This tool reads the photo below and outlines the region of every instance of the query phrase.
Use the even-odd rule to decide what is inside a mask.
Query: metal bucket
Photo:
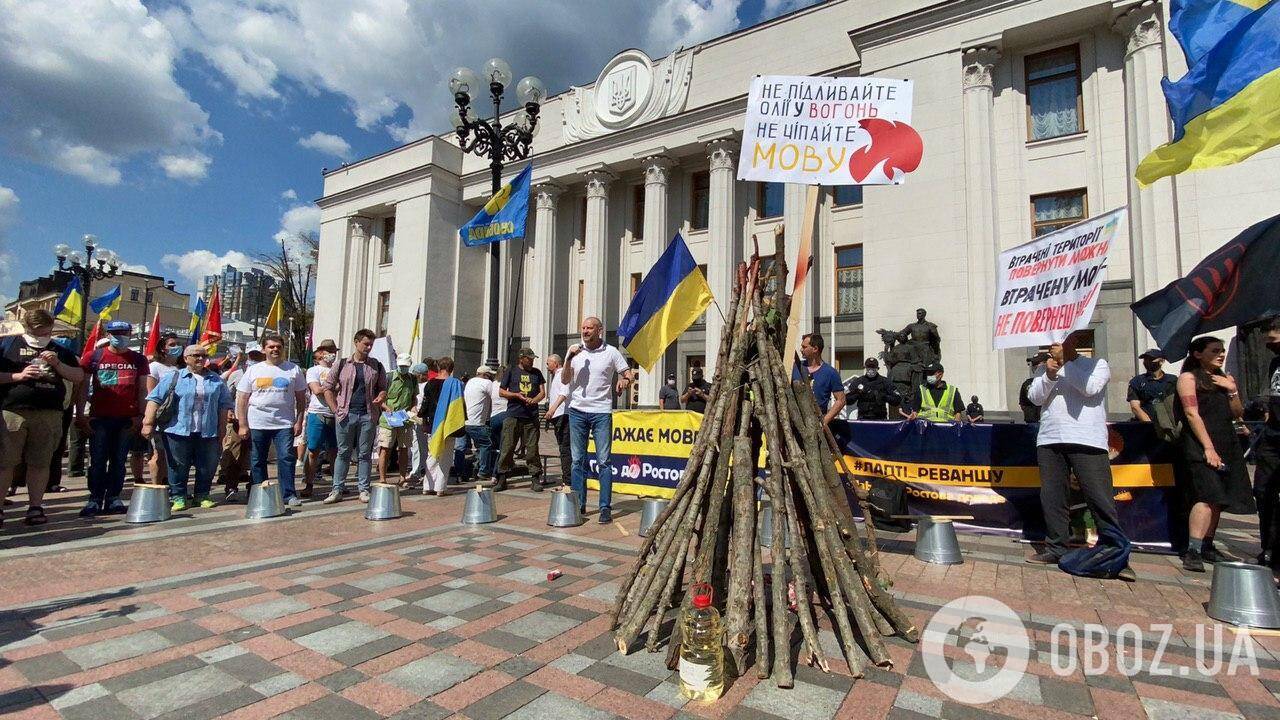
[[[132,491],[125,522],[132,523],[146,523],[164,521],[171,518],[171,503],[169,498],[167,485],[147,484],[135,484]]]
[[[477,486],[468,489],[462,520],[463,524],[482,524],[496,522],[496,513],[493,489]]]
[[[246,519],[262,519],[276,517],[282,515],[286,512],[281,489],[277,481],[265,481],[261,483],[251,485],[245,515]]]
[[[758,531],[759,543],[761,547],[771,548],[773,543],[773,510],[771,500],[765,496],[760,502],[761,507],[759,512],[760,524]],[[784,529],[785,547],[789,549],[793,545],[789,525],[784,523]]]
[[[1214,565],[1210,598],[1207,609],[1209,617],[1235,625],[1260,628],[1280,628],[1280,597],[1277,593],[1271,570],[1263,566],[1241,562],[1219,562]]]
[[[923,515],[918,521],[914,557],[920,561],[936,564],[962,564],[963,562],[956,533],[952,521],[948,519],[934,519]]]
[[[644,498],[643,502],[639,528],[639,535],[643,537],[647,536],[649,531],[654,523],[670,503],[670,499],[658,498]]]
[[[372,483],[370,487],[370,499],[366,507],[365,518],[369,520],[380,520],[395,519],[401,517],[400,487],[394,484]]]
[[[583,520],[576,494],[572,489],[565,488],[556,490],[550,493],[550,502],[547,521],[547,526],[558,527],[574,527],[582,524]]]

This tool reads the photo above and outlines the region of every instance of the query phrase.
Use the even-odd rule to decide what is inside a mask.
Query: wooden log
[[[756,508],[752,490],[755,466],[750,435],[746,431],[748,423],[742,422],[739,436],[734,439],[732,501],[732,541],[728,562],[728,584],[724,614],[725,645],[734,661],[734,666],[740,676],[745,671],[744,657],[750,638],[751,567],[755,537]],[[754,403],[744,402],[744,413],[751,412]]]
[[[757,677],[761,679],[768,677],[770,666],[770,638],[768,628],[768,619],[764,588],[762,558],[762,552],[757,540],[752,549],[752,582],[753,612],[755,628],[755,641]]]
[[[766,479],[771,501],[772,511],[771,583],[772,607],[771,626],[774,650],[772,675],[778,688],[789,688],[794,686],[790,657],[790,642],[791,630],[788,613],[785,549],[786,506],[783,500],[782,477],[770,474]]]
[[[808,654],[807,662],[816,665],[824,672],[829,672],[829,667],[824,656],[817,630],[811,602],[807,577],[810,572],[810,564],[807,552],[807,544],[798,519],[791,484],[784,474],[782,484],[789,528],[794,541],[786,552],[794,580],[797,599],[797,613]]]

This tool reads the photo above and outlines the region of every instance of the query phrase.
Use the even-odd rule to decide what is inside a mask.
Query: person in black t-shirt
[[[1152,422],[1153,406],[1167,396],[1174,394],[1177,381],[1177,377],[1164,372],[1165,355],[1160,349],[1151,349],[1138,356],[1142,359],[1145,372],[1132,378],[1128,385],[1127,400],[1136,420],[1143,422]]]
[[[502,425],[502,438],[495,490],[505,490],[507,476],[513,469],[517,433],[525,450],[526,466],[531,476],[531,489],[540,492],[543,488],[542,477],[543,473],[538,446],[540,437],[538,406],[546,395],[546,380],[541,371],[534,366],[535,355],[531,348],[525,347],[520,350],[517,365],[508,369],[500,380],[499,394],[508,400],[508,409]]]
[[[971,423],[983,422],[984,418],[984,408],[979,402],[978,396],[975,395],[970,397],[970,402],[965,409],[965,414]]]
[[[1254,480],[1259,507],[1261,544],[1262,552],[1257,562],[1275,569],[1280,568],[1280,316],[1271,321],[1266,338],[1266,346],[1274,355],[1269,364],[1264,393],[1266,397],[1266,418],[1254,451],[1256,466]]]
[[[711,391],[711,385],[703,377],[703,370],[700,366],[696,366],[690,370],[691,380],[684,391],[680,398],[686,410],[705,414],[706,405]]]

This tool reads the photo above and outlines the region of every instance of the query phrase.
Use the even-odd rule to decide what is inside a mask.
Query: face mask
[[[112,335],[109,341],[111,348],[118,350],[126,347],[128,341],[128,337]]]
[[[1266,347],[1274,353],[1280,354],[1280,342],[1271,342],[1266,344]]]
[[[930,385],[935,385],[939,384],[942,380],[941,376],[935,375],[936,376],[931,376],[927,378],[927,383]]]
[[[169,348],[166,352],[169,357],[181,357],[184,348],[174,346],[176,347]]]
[[[32,347],[39,349],[45,348],[51,341],[51,336],[37,336],[28,334],[24,334],[23,337],[25,342]]]
[[[331,366],[333,362],[334,358],[332,355],[325,355],[318,359],[319,363],[327,367]]]
[[[668,380],[666,385],[673,387],[677,384],[675,380]]]
[[[878,376],[878,370],[874,369],[866,369],[866,376],[873,378]]]

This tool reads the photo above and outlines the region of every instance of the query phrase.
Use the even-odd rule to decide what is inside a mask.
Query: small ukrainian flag
[[[446,452],[453,452],[453,446],[449,440],[463,429],[466,421],[466,412],[463,396],[463,385],[459,379],[451,377],[444,381],[434,415],[434,419],[428,444],[428,452],[432,457],[442,458]]]
[[[671,343],[694,322],[714,300],[711,289],[681,235],[677,234],[643,280],[618,328],[618,335],[628,352],[646,371],[650,371]]]
[[[524,237],[527,219],[532,165],[527,165],[512,181],[501,188],[472,219],[460,228],[459,235],[464,245],[472,247]]]
[[[80,322],[84,314],[85,302],[84,292],[78,275],[73,275],[56,304],[54,313],[56,318],[65,322],[70,325],[77,326]]]
[[[99,320],[104,321],[109,320],[120,307],[122,296],[121,286],[118,283],[113,289],[90,301],[89,306],[91,310],[99,315]]]

